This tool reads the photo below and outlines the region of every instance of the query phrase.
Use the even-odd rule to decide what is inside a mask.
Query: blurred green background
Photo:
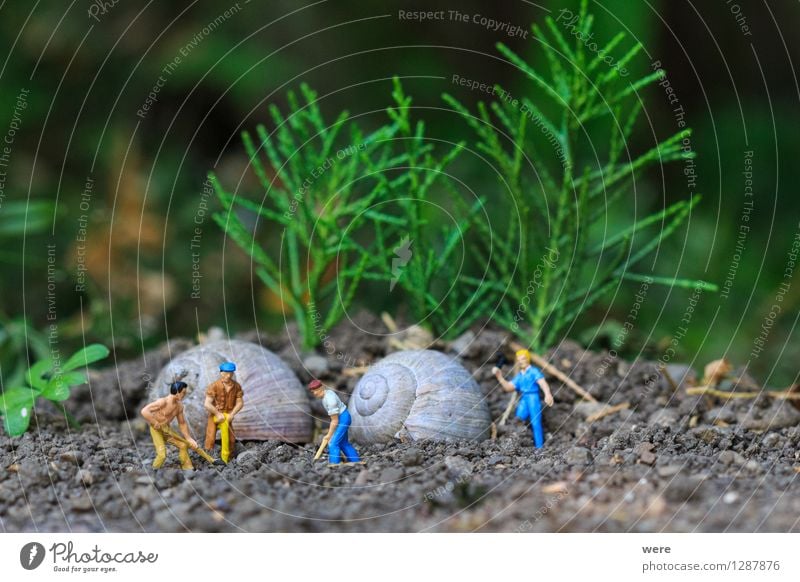
[[[365,126],[384,122],[393,76],[401,77],[435,138],[472,140],[469,130],[442,109],[441,93],[449,91],[468,104],[483,97],[451,83],[453,74],[500,85],[537,99],[530,83],[514,68],[498,59],[495,44],[500,40],[537,63],[542,58],[534,42],[454,20],[419,22],[400,19],[398,10],[455,10],[525,27],[563,9],[576,10],[575,2],[349,2],[119,2],[5,3],[0,10],[0,133],[11,139],[0,166],[0,253],[4,357],[21,349],[45,350],[49,332],[70,345],[97,340],[113,346],[122,358],[173,336],[191,336],[216,324],[237,332],[258,326],[271,331],[283,324],[280,301],[251,278],[249,261],[234,245],[226,244],[210,216],[219,204],[204,192],[205,175],[212,168],[228,187],[259,192],[241,145],[240,132],[268,119],[267,104],[285,105],[285,91],[307,81],[323,97],[322,106],[332,119],[342,108],[362,117]],[[645,45],[645,54],[632,69],[644,74],[653,61],[660,61],[693,130],[698,192],[705,196],[686,227],[651,259],[653,273],[707,279],[727,291],[703,296],[673,359],[701,365],[724,354],[770,386],[785,386],[796,381],[800,348],[796,338],[800,285],[794,272],[785,273],[793,239],[800,230],[800,201],[794,192],[799,181],[800,90],[794,64],[800,60],[795,28],[800,19],[800,4],[793,1],[758,3],[611,0],[590,3],[600,41],[624,29]],[[691,292],[651,287],[621,354],[658,358],[678,329]],[[632,306],[638,286],[634,282],[583,316],[569,334],[596,347],[608,347]],[[679,163],[648,173],[629,200],[642,214],[690,194]],[[634,147],[641,152],[679,129],[665,91],[656,85],[646,90],[645,123],[638,125]],[[496,180],[467,166],[460,169],[472,188],[491,197]],[[753,209],[745,224],[745,153],[752,152]],[[359,305],[402,313],[392,295],[369,294]],[[193,265],[201,264],[203,293],[192,298]],[[32,329],[21,344],[18,337],[26,322]],[[753,352],[759,334],[764,338],[764,352]],[[742,223],[751,229],[740,239]]]

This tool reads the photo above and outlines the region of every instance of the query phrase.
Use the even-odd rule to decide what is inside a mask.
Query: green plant
[[[43,232],[54,222],[54,206],[52,202],[40,200],[24,201],[19,200],[4,202],[0,201],[0,246],[0,259],[5,263],[22,263],[23,256],[19,250],[9,248],[14,241],[18,241],[22,236],[29,236]]]
[[[663,77],[661,70],[632,81],[619,74],[643,48],[638,43],[620,56],[615,67],[608,67],[601,55],[610,55],[626,36],[618,33],[599,53],[590,53],[583,41],[590,34],[593,17],[587,14],[587,2],[582,0],[578,20],[579,34],[571,45],[553,18],[544,19],[550,37],[536,24],[532,28],[549,65],[549,75],[542,74],[504,44],[497,44],[499,52],[523,73],[544,100],[514,95],[498,86],[495,91],[500,97],[489,104],[479,103],[475,115],[449,94],[443,98],[471,127],[477,136],[477,150],[495,166],[501,187],[512,200],[511,224],[500,231],[476,220],[474,227],[478,235],[472,251],[491,269],[490,281],[485,284],[500,307],[493,318],[511,332],[525,334],[534,350],[554,344],[561,332],[624,279],[641,281],[644,276],[631,270],[678,228],[699,201],[699,195],[672,204],[623,226],[604,223],[608,207],[635,190],[635,179],[649,166],[694,158],[694,153],[683,146],[690,133],[688,129],[676,134],[635,158],[628,153],[629,139],[642,107],[639,91]],[[716,288],[705,282],[652,276],[653,282],[672,286]],[[609,135],[607,141],[595,138]]]
[[[11,386],[19,384],[24,381],[24,374],[29,364],[29,353],[36,359],[41,359],[47,357],[49,350],[45,334],[31,327],[23,317],[10,319],[0,312],[0,377],[2,384]]]
[[[24,238],[43,233],[53,224],[55,207],[52,202],[39,200],[4,200],[0,196],[0,260],[8,271],[12,269],[10,265],[25,264],[26,260],[20,244]],[[46,336],[29,325],[24,317],[7,317],[5,310],[0,310],[0,377],[6,385],[15,385],[22,381],[24,373],[29,363],[29,353],[38,358],[44,357],[48,351]],[[10,285],[18,284],[18,279],[11,273],[3,279]],[[10,308],[9,304],[5,303],[4,308]],[[28,265],[35,262],[28,259]]]
[[[276,128],[271,133],[263,126],[257,127],[258,143],[247,132],[243,132],[243,141],[251,163],[265,193],[260,200],[253,201],[237,193],[228,193],[214,175],[209,175],[224,210],[213,216],[224,232],[253,260],[256,276],[287,305],[297,323],[305,346],[311,348],[324,342],[328,331],[343,315],[351,304],[368,263],[376,256],[385,256],[385,252],[364,227],[376,219],[392,220],[377,210],[392,190],[392,179],[386,171],[405,162],[405,154],[393,156],[390,141],[398,128],[394,126],[383,126],[367,135],[343,111],[332,124],[325,123],[314,92],[307,85],[301,85],[302,104],[293,91],[288,93],[289,112],[285,117],[274,104],[269,108]],[[279,241],[272,235],[280,232]]]
[[[59,366],[50,359],[39,360],[24,373],[24,385],[17,385],[4,390],[0,397],[0,414],[3,418],[3,424],[6,431],[10,436],[18,436],[24,433],[28,428],[37,400],[41,398],[52,402],[65,416],[70,425],[75,428],[79,425],[72,415],[65,408],[63,402],[69,398],[72,388],[86,383],[88,379],[85,373],[78,370],[109,356],[109,349],[99,344],[92,344],[74,354]]]
[[[394,78],[393,105],[387,109],[388,116],[397,129],[395,142],[405,154],[407,164],[394,170],[402,173],[402,177],[392,182],[394,211],[378,214],[368,213],[379,247],[387,250],[368,265],[365,278],[381,280],[390,285],[390,294],[401,288],[405,301],[396,300],[396,304],[407,305],[415,321],[446,337],[458,336],[485,312],[486,290],[480,280],[467,274],[470,265],[464,249],[484,200],[480,199],[468,204],[446,175],[447,169],[462,151],[464,144],[457,144],[440,153],[436,152],[437,140],[427,140],[424,121],[412,122],[412,98],[406,95],[399,79]]]

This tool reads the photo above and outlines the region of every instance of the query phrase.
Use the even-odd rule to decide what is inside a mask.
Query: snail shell
[[[164,396],[168,391],[167,386],[176,378],[187,372],[182,380],[188,384],[187,393],[183,401],[186,419],[195,437],[199,440],[205,432],[208,415],[203,407],[206,386],[219,378],[219,365],[226,361],[234,362],[237,367],[234,378],[242,385],[244,406],[234,420],[233,427],[237,440],[280,440],[288,442],[309,442],[312,437],[312,419],[308,395],[293,372],[278,356],[259,345],[238,340],[218,340],[202,344],[180,354],[167,364],[150,390],[151,400]]]
[[[354,441],[363,443],[386,442],[396,437],[408,435],[413,441],[425,439],[443,441],[467,439],[482,440],[488,436],[491,420],[488,406],[477,384],[468,371],[456,361],[440,352],[429,350],[399,351],[387,357],[371,368],[356,385],[348,405],[352,420],[350,434]]]

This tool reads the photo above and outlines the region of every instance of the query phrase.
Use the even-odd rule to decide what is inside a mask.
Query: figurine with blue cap
[[[219,366],[220,374],[220,379],[207,386],[204,407],[209,414],[205,438],[205,448],[210,450],[214,446],[217,430],[221,432],[221,449],[220,458],[227,463],[235,449],[235,436],[233,428],[233,420],[243,407],[243,391],[241,386],[235,379],[236,365],[232,362],[224,362]]]

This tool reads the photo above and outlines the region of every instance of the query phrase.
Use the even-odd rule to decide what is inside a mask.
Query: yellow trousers
[[[156,457],[152,465],[154,469],[159,469],[165,461],[166,457],[166,442],[178,448],[179,454],[179,459],[181,463],[181,468],[185,470],[190,470],[194,468],[188,453],[188,447],[185,443],[179,442],[151,426],[150,431],[151,436],[156,452]]]
[[[221,449],[220,458],[227,464],[235,447],[235,437],[232,428],[228,419],[230,414],[223,412],[224,420],[217,424],[213,415],[209,415],[207,423],[207,427],[205,439],[205,448],[209,450],[213,449],[217,430],[219,430],[221,439]]]

